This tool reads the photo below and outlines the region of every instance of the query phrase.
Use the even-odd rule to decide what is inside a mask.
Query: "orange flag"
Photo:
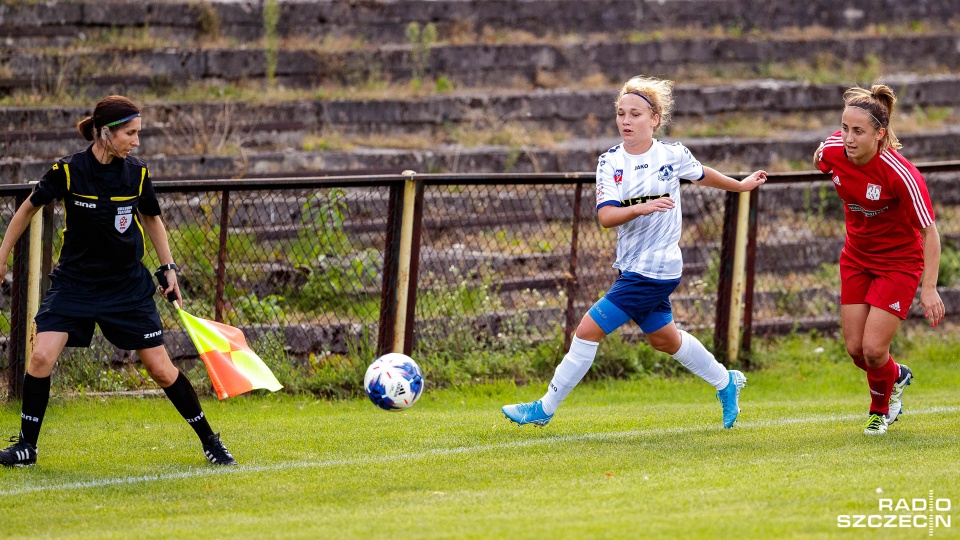
[[[178,308],[177,310],[183,323],[208,371],[211,381],[219,399],[223,399],[241,394],[256,388],[264,388],[274,392],[283,387],[261,359],[249,347],[242,332],[238,328],[193,316]]]

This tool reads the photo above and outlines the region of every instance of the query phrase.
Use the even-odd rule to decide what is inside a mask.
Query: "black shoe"
[[[0,450],[0,464],[9,467],[27,467],[35,465],[37,456],[37,448],[32,444],[23,440],[20,436],[13,436],[8,441],[16,443],[3,450]]]
[[[211,464],[220,465],[238,465],[238,463],[226,448],[220,438],[219,433],[214,433],[208,437],[206,441],[203,445],[203,451],[205,456]]]

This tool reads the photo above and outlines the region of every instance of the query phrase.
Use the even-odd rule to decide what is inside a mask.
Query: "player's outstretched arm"
[[[699,181],[698,184],[734,192],[741,192],[750,191],[758,187],[766,181],[767,175],[766,171],[760,170],[756,171],[741,181],[735,179],[725,175],[709,167],[704,167],[704,178]]]

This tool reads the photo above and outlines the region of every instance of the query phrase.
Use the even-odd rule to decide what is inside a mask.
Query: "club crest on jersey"
[[[124,233],[130,226],[132,221],[132,206],[127,206],[117,208],[117,214],[115,218],[115,227],[120,233]]]
[[[881,186],[874,184],[868,183],[866,191],[866,198],[870,200],[879,200],[881,190]]]
[[[618,168],[615,172],[613,177],[616,184],[621,184],[623,176],[623,170]]]
[[[664,165],[659,169],[658,176],[658,181],[668,181],[672,178],[674,171],[673,167],[669,165]]]

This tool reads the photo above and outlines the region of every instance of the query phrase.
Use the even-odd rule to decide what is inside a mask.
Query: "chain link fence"
[[[172,251],[181,269],[179,277],[186,312],[242,328],[253,347],[274,346],[285,361],[323,369],[325,363],[352,356],[364,365],[384,348],[382,335],[391,239],[401,225],[397,211],[403,180],[397,176],[348,179],[156,182]],[[422,175],[422,212],[416,229],[418,261],[410,278],[416,281],[412,348],[418,357],[440,357],[447,363],[477,356],[467,353],[486,350],[520,356],[539,342],[563,342],[589,308],[615,281],[616,231],[603,229],[597,222],[592,174],[487,176],[482,177]],[[824,176],[775,175],[760,191],[757,219],[752,327],[759,334],[837,327],[839,282],[837,260],[843,240],[843,208]],[[726,193],[686,183],[682,189],[684,279],[672,298],[677,324],[691,331],[711,331],[716,321]],[[958,310],[951,289],[960,285],[960,178],[959,165],[945,171],[933,168],[927,175],[944,247],[941,275],[948,312]],[[98,335],[92,349],[67,349],[59,365],[102,372],[119,389],[144,380],[131,352],[115,350]],[[192,367],[197,357],[171,306],[160,306],[170,356]],[[0,296],[0,338],[7,345],[1,368],[11,373],[11,327],[20,290],[7,275]],[[28,188],[8,186],[1,199],[2,232]],[[62,229],[63,210],[58,204],[52,214],[52,229]],[[149,244],[144,261],[151,270],[159,264]],[[61,236],[52,234],[52,264],[56,261]],[[634,324],[621,330],[628,338],[640,335]]]

